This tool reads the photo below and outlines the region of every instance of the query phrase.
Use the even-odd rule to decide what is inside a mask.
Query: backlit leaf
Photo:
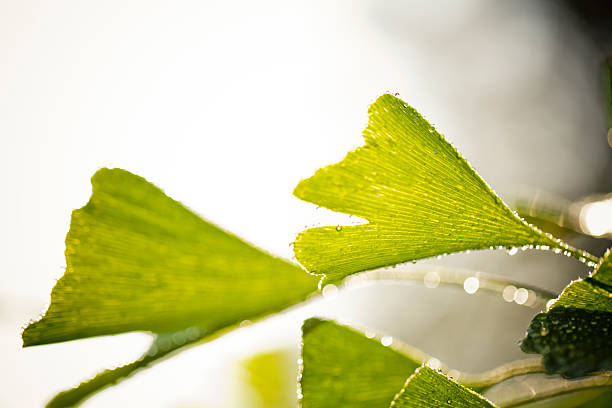
[[[120,169],[101,169],[92,177],[93,193],[86,206],[73,212],[70,230],[66,239],[66,272],[53,289],[49,308],[43,317],[26,328],[22,335],[25,346],[70,340],[87,337],[141,330],[163,333],[195,326],[207,332],[213,332],[246,319],[279,310],[302,300],[316,289],[318,279],[305,273],[295,265],[265,253],[207,222],[142,178]]]
[[[409,378],[404,387],[393,401],[390,406],[396,408],[431,408],[440,407],[473,408],[477,407],[486,408],[495,408],[493,404],[480,395],[445,376],[426,366],[420,368]]]
[[[325,275],[332,281],[340,279],[352,273],[453,252],[499,247],[512,247],[529,245],[565,251],[594,262],[597,258],[574,249],[529,225],[508,208],[452,146],[424,119],[412,108],[396,97],[387,94],[380,97],[369,109],[369,123],[363,134],[366,144],[351,152],[340,162],[318,170],[312,177],[299,183],[294,192],[297,197],[332,210],[365,218],[369,223],[355,226],[332,226],[313,228],[299,234],[294,245],[296,259],[311,272]]]
[[[305,321],[303,328],[302,369],[300,382],[302,397],[301,404],[303,408],[334,408],[341,407],[386,408],[405,381],[422,363],[418,358],[408,356],[392,348],[383,346],[379,340],[368,338],[362,334],[333,322],[314,318]]]
[[[53,289],[49,308],[41,319],[29,325],[22,334],[24,346],[28,346],[138,330],[158,333],[150,349],[137,361],[102,373],[75,388],[59,394],[50,402],[49,406],[72,406],[99,390],[193,343],[212,339],[243,320],[258,318],[299,302],[317,290],[317,279],[289,262],[270,256],[200,218],[184,206],[168,197],[159,189],[142,178],[120,169],[101,169],[92,177],[93,194],[86,206],[73,212],[70,230],[66,239],[66,272]]]

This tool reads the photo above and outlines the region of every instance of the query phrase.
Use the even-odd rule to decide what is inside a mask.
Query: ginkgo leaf
[[[299,234],[295,242],[294,249],[297,260],[310,272],[326,275],[331,281],[340,279],[352,273],[453,252],[499,247],[537,246],[543,249],[555,249],[597,263],[598,258],[577,250],[529,225],[509,209],[453,147],[424,119],[412,108],[396,97],[386,94],[369,107],[369,123],[363,134],[366,144],[351,152],[340,162],[318,170],[311,178],[301,181],[294,192],[297,197],[332,210],[364,218],[369,223],[355,226],[332,226],[312,228]]]
[[[346,407],[359,408],[386,408],[409,375],[427,359],[426,355],[417,351],[411,357],[392,348],[383,346],[378,339],[369,338],[351,329],[326,320],[311,318],[303,324],[302,366],[300,375],[301,397],[301,407],[306,408]]]
[[[609,249],[591,277],[573,282],[567,286],[557,300],[551,305],[546,313],[540,313],[534,317],[521,344],[522,350],[528,353],[537,353],[543,355],[545,367],[549,373],[557,373],[570,378],[582,376],[588,373],[603,370],[612,370],[612,285],[612,256]]]
[[[207,222],[142,178],[121,169],[101,169],[92,177],[93,193],[87,205],[73,212],[70,230],[66,239],[66,272],[53,288],[50,306],[42,318],[28,326],[22,334],[24,346],[28,346],[138,330],[162,333],[197,327],[200,332],[212,333],[241,321],[277,311],[300,301],[317,290],[317,279],[291,263],[267,254]]]
[[[445,376],[426,366],[422,366],[409,379],[393,401],[390,406],[396,408],[432,408],[439,407],[472,408],[478,407],[485,408],[494,408],[495,405],[480,395]]]
[[[556,407],[558,400],[568,393],[573,393],[572,401],[584,401],[594,396],[587,391],[595,387],[604,387],[612,384],[612,380],[607,374],[578,381],[559,378],[540,381],[543,370],[541,358],[512,361],[484,372],[473,374],[450,369],[438,360],[395,339],[363,333],[327,320],[314,318],[306,321],[303,328],[302,356],[300,378],[301,407],[334,408],[339,406],[362,407],[387,407],[412,372],[423,363],[433,364],[445,373],[455,372],[452,376],[459,384],[481,394],[502,406],[520,406],[525,403],[536,403],[543,407]],[[520,384],[530,384],[527,389]]]

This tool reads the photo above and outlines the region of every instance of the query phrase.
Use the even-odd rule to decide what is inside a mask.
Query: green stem
[[[476,391],[481,393],[492,386],[513,377],[521,375],[545,372],[541,357],[518,360],[497,367],[491,370],[476,374],[464,373],[460,373],[456,380],[466,386]]]
[[[509,408],[519,406],[526,403],[531,403],[580,391],[602,389],[608,387],[612,387],[612,372],[605,372],[599,374],[579,379],[567,380],[561,378],[547,379],[548,382],[553,381],[559,381],[556,385],[551,387],[550,383],[541,389],[537,389],[528,385],[523,386],[521,390],[513,390],[510,392],[506,392],[504,397],[500,398],[493,398],[499,408]]]
[[[370,285],[381,282],[421,284],[432,289],[440,285],[459,287],[470,290],[466,280],[472,278],[477,278],[477,286],[476,291],[483,291],[507,297],[509,292],[525,289],[527,297],[518,296],[516,302],[521,305],[531,307],[544,307],[549,300],[555,298],[556,294],[546,290],[495,275],[466,269],[443,267],[434,265],[408,265],[399,266],[395,268],[386,268],[347,277],[341,284],[340,288],[353,288]],[[469,293],[473,293],[474,286]],[[513,298],[507,301],[513,302]]]

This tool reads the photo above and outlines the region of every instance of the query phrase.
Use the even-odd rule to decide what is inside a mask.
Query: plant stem
[[[547,385],[538,389],[529,385],[527,381],[520,383],[521,389],[512,388],[508,391],[496,398],[492,398],[491,392],[487,397],[495,401],[496,405],[501,408],[509,408],[518,406],[527,403],[532,403],[550,398],[564,395],[579,391],[585,391],[591,389],[600,389],[606,387],[612,387],[612,372],[604,372],[599,374],[578,379],[568,380],[561,378],[546,378]],[[550,385],[551,380],[558,382],[553,386]]]
[[[477,391],[482,392],[488,388],[503,381],[516,376],[535,373],[541,373],[545,372],[541,357],[518,360],[504,364],[493,369],[480,373],[475,374],[467,373],[460,373],[456,380],[464,385]]]
[[[340,288],[353,288],[372,285],[378,282],[421,284],[429,288],[434,288],[441,285],[460,287],[471,293],[481,290],[502,296],[507,301],[530,307],[544,307],[549,300],[557,296],[552,292],[511,280],[504,277],[465,269],[443,267],[434,265],[408,265],[399,266],[393,269],[387,268],[350,276],[341,283]],[[465,283],[468,278],[476,278],[476,281]],[[472,283],[471,289],[467,283]],[[520,289],[525,289],[520,293]]]
[[[485,393],[485,396],[495,402],[499,408],[509,408],[528,403],[534,402],[575,392],[606,387],[612,387],[612,372],[604,372],[580,379],[566,380],[557,375],[545,379],[546,387],[533,387],[528,384],[528,378],[524,380],[516,377],[532,374],[540,374],[545,373],[541,357],[532,358],[513,361],[481,373],[467,373],[452,369],[418,349],[409,345],[394,340],[392,348],[406,355],[412,359],[439,370],[463,385],[479,393]],[[515,379],[519,385],[521,389],[511,388],[501,393],[493,387],[505,381]],[[507,386],[513,388],[514,383]],[[557,383],[551,387],[551,382]],[[488,390],[494,390],[493,394]]]

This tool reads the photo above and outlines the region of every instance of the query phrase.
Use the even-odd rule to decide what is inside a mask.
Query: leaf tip
[[[44,317],[39,318],[41,319],[29,322],[23,329],[21,333],[22,344],[22,348],[43,344],[40,340],[40,336],[37,329]]]
[[[302,326],[302,332],[303,336],[307,335],[309,333],[315,328],[320,325],[327,322],[328,320],[323,319],[316,317],[312,317],[306,320],[305,320]]]

